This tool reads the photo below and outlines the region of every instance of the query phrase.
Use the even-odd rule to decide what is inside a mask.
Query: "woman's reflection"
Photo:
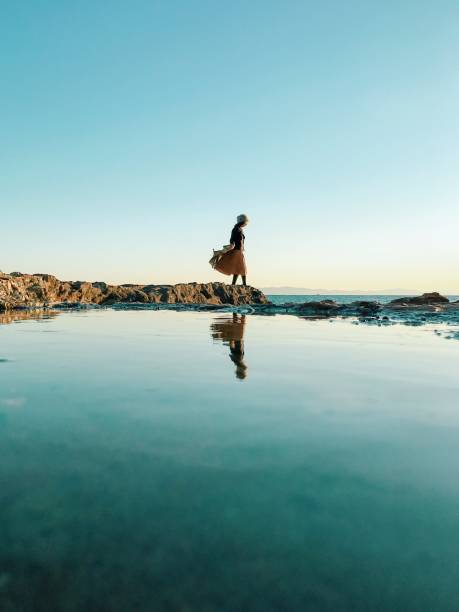
[[[232,318],[222,318],[218,319],[211,324],[211,328],[212,338],[220,341],[227,346],[229,346],[230,352],[230,358],[236,366],[235,374],[238,379],[242,380],[247,377],[247,367],[244,361],[244,332],[246,320],[246,316],[233,313]]]

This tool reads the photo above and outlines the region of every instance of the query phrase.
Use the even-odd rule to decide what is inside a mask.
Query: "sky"
[[[246,213],[252,220],[245,233],[248,282],[256,286],[287,286],[369,290],[395,288],[459,292],[459,3],[455,0],[321,0],[198,0],[40,0],[3,0],[0,5],[0,270],[51,273],[62,279],[143,283],[207,282],[227,279],[208,266],[212,250],[226,244],[237,214]]]

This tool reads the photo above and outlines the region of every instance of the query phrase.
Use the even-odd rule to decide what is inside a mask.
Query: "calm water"
[[[351,322],[306,321],[291,317],[246,317],[197,313],[110,311],[106,310],[0,324],[0,608],[2,612],[207,611],[453,611],[459,610],[459,342],[434,335],[432,328],[354,326]]]

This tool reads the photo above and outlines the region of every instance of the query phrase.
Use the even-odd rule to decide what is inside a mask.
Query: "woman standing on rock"
[[[232,248],[226,251],[218,260],[215,265],[215,269],[224,274],[229,275],[233,275],[232,285],[236,285],[238,276],[241,274],[243,286],[247,285],[246,280],[247,272],[244,254],[244,246],[245,236],[242,229],[248,224],[249,220],[246,214],[242,214],[237,217],[237,223],[233,228],[231,234],[230,243]]]

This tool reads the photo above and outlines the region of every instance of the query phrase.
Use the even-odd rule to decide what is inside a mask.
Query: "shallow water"
[[[290,316],[267,317],[185,312],[108,310],[70,313],[23,320],[0,318],[0,381],[0,610],[5,611],[219,611],[454,611],[458,610],[459,596],[459,405],[459,343],[434,335],[432,326],[375,328],[344,321],[306,321]]]

